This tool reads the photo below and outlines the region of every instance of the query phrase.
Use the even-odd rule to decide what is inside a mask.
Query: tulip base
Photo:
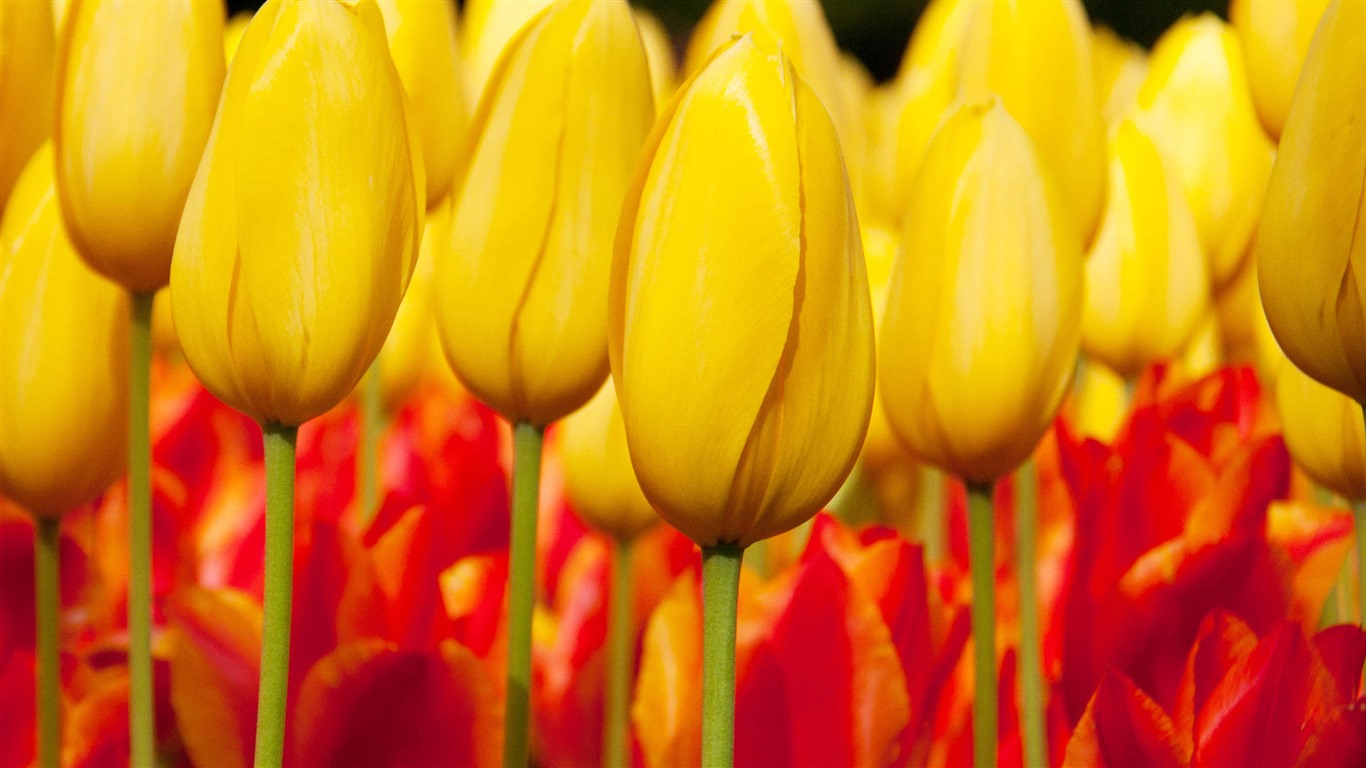
[[[60,764],[61,718],[60,687],[60,609],[59,518],[40,517],[35,522],[35,588],[37,669],[36,674],[36,696],[38,731],[37,765],[43,768],[54,768]]]
[[[974,648],[973,751],[974,766],[992,768],[997,764],[998,720],[998,692],[995,644],[995,571],[993,483],[981,484],[967,483],[970,568],[972,585],[971,622]]]
[[[633,544],[631,540],[619,539],[614,542],[609,625],[609,640],[603,756],[603,764],[609,768],[625,768],[630,765],[630,749],[629,707],[634,660],[635,640],[631,564]]]
[[[151,650],[152,594],[151,577],[152,541],[150,466],[150,404],[151,326],[154,293],[132,293],[130,297],[130,354],[128,454],[128,513],[129,535],[128,638],[130,761],[132,765],[155,765],[155,723],[153,669]]]
[[[703,614],[703,671],[701,764],[714,768],[727,768],[734,763],[735,650],[738,608],[738,592],[744,548],[734,544],[719,544],[702,548]]]
[[[530,727],[531,657],[531,636],[535,597],[537,524],[543,433],[542,428],[523,422],[514,426],[508,597],[508,631],[507,676],[503,761],[505,768],[514,768],[528,764]]]
[[[1016,502],[1017,580],[1020,604],[1020,656],[1021,724],[1024,765],[1028,768],[1044,768],[1049,765],[1045,721],[1045,703],[1039,618],[1037,575],[1037,478],[1035,463],[1030,459],[1016,473]]]
[[[297,428],[266,424],[263,431],[266,484],[264,599],[259,691],[254,765],[258,768],[276,768],[282,765],[288,682],[292,605],[295,467]]]

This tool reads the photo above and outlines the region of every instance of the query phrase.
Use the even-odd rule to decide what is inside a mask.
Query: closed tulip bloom
[[[564,419],[560,434],[560,444],[566,496],[582,519],[590,526],[620,540],[630,541],[658,522],[659,518],[641,490],[631,462],[624,426],[611,379],[585,406]]]
[[[888,228],[865,223],[862,227],[862,241],[874,315],[875,337],[879,339],[898,245],[896,234]],[[874,405],[862,450],[864,466],[875,471],[888,466],[904,462],[906,455],[905,449],[887,421],[881,402],[880,392],[875,391]]]
[[[39,516],[55,516],[95,498],[124,472],[126,450],[128,357],[128,300],[125,291],[92,271],[77,254],[66,235],[55,193],[53,154],[49,144],[35,154],[16,185],[0,226],[0,495],[9,497]]]
[[[664,519],[704,547],[722,543],[744,546],[798,526],[833,496],[854,462],[868,424],[874,377],[872,311],[857,222],[833,122],[814,92],[770,41],[745,35],[721,51],[684,89],[659,119],[625,203],[612,276],[611,364],[632,457],[642,488]]]
[[[425,221],[419,254],[412,277],[380,353],[377,369],[380,376],[383,407],[392,414],[418,391],[425,382],[449,379],[451,375],[444,359],[436,327],[434,300],[434,282],[435,264],[448,236],[451,211],[450,198],[445,198],[446,202],[429,212]]]
[[[264,5],[244,35],[224,90],[222,105],[185,209],[172,268],[172,305],[176,327],[187,361],[205,386],[223,401],[262,422],[294,427],[336,405],[350,392],[382,346],[407,285],[417,253],[422,224],[422,176],[411,149],[415,141],[405,122],[402,87],[387,51],[382,18],[374,2],[272,2]]]
[[[455,174],[459,151],[468,119],[456,41],[455,3],[426,0],[377,0],[388,34],[389,49],[408,98],[409,114],[420,141],[426,179],[426,200],[429,207],[437,204],[448,192]]]
[[[1203,248],[1211,266],[1211,284],[1218,290],[1237,272],[1257,222],[1275,150],[1260,126],[1250,98],[1240,42],[1230,27],[1211,14],[1180,20],[1161,37],[1151,54],[1148,75],[1138,94],[1137,119],[1161,150],[1179,180],[1194,213]]]
[[[1361,275],[1366,266],[1366,250],[1359,223],[1366,211],[1366,82],[1360,75],[1366,68],[1366,3],[1335,3],[1325,13],[1309,53],[1281,141],[1256,242],[1261,297],[1270,326],[1288,358],[1312,377],[1360,402],[1366,402],[1366,280]]]
[[[648,66],[629,6],[622,0],[590,3],[560,2],[540,16],[515,39],[495,69],[474,120],[468,169],[459,191],[447,252],[437,267],[437,321],[449,363],[470,392],[511,421],[545,425],[577,409],[593,396],[607,375],[607,292],[615,227],[634,161],[655,117]]]
[[[1083,266],[1079,237],[1064,196],[1026,134],[998,99],[961,106],[938,130],[910,192],[901,255],[894,274],[880,341],[880,390],[889,421],[916,455],[967,481],[989,483],[1011,471],[1028,456],[1053,419],[1070,382],[1078,353],[1083,297]]]
[[[58,39],[55,139],[58,193],[68,230],[82,255],[98,271],[135,292],[149,293],[167,284],[178,224],[212,124],[224,77],[224,8],[217,2],[170,0],[149,4],[135,0],[75,0]]]
[[[1098,221],[1105,185],[1105,133],[1092,72],[1091,31],[1081,0],[1031,0],[1012,2],[974,3],[966,28],[960,60],[959,96],[967,101],[979,101],[995,93],[1012,116],[1024,128],[1060,185],[1084,241],[1089,241]]]
[[[225,61],[230,65],[247,27],[254,16],[251,12],[243,11],[235,14],[228,19],[225,25],[223,43],[224,47]]]
[[[1231,0],[1229,7],[1229,18],[1242,43],[1253,100],[1262,123],[1271,136],[1279,137],[1283,129],[1302,67],[1319,20],[1330,0]]]
[[[1366,500],[1366,425],[1360,403],[1316,381],[1294,365],[1288,364],[1280,368],[1275,387],[1276,406],[1280,414],[1286,447],[1295,461],[1315,482],[1352,501]]]
[[[9,193],[28,160],[51,131],[52,81],[54,54],[53,10],[43,2],[0,2],[0,211],[4,210]]]
[[[1083,345],[1087,352],[1127,378],[1136,377],[1148,364],[1177,355],[1210,305],[1207,269],[1192,214],[1177,180],[1164,167],[1157,148],[1130,119],[1120,123],[1110,140],[1109,191],[1101,225],[1086,262],[1086,306],[1083,318]]]

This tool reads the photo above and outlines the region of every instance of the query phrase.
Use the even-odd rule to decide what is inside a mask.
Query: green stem
[[[378,509],[378,447],[384,421],[379,357],[375,359],[363,380],[362,391],[360,434],[360,460],[358,470],[360,476],[361,520],[366,523],[372,520]]]
[[[609,768],[626,768],[630,765],[629,754],[629,708],[632,674],[634,665],[633,586],[631,571],[632,541],[618,538],[613,544],[613,575],[609,621],[609,639],[603,762]]]
[[[1366,502],[1357,502],[1354,506],[1354,522],[1357,558],[1357,571],[1358,623],[1366,626]]]
[[[60,681],[60,614],[59,517],[38,517],[35,523],[35,559],[37,675],[38,753],[37,765],[41,768],[55,768],[59,765],[61,737]]]
[[[271,424],[263,427],[266,486],[265,576],[261,656],[254,766],[258,768],[275,768],[282,765],[289,670],[290,636],[291,631],[294,519],[294,493],[297,428]]]
[[[152,567],[152,541],[149,414],[150,390],[152,293],[132,293],[130,297],[130,353],[128,455],[129,582],[128,587],[128,665],[130,680],[129,726],[130,732],[130,761],[132,765],[149,766],[155,762],[155,733],[153,671],[151,647],[152,601],[151,571]]]
[[[513,768],[528,765],[529,755],[531,667],[531,636],[535,597],[537,518],[543,430],[531,424],[523,422],[515,425],[512,479],[510,555],[509,566],[507,679],[503,761],[505,768]]]
[[[1037,481],[1035,463],[1030,459],[1016,473],[1016,500],[1017,577],[1020,603],[1020,682],[1022,702],[1022,735],[1025,768],[1045,768],[1048,764],[1045,722],[1045,706],[1037,583]]]
[[[967,485],[969,510],[968,520],[972,593],[971,620],[975,655],[973,717],[974,766],[993,768],[996,764],[998,704],[998,692],[995,647],[995,570],[993,498],[994,483]]]
[[[703,628],[702,765],[712,768],[730,768],[734,761],[735,648],[738,605],[738,590],[744,549],[737,545],[723,543],[702,548],[703,566]]]

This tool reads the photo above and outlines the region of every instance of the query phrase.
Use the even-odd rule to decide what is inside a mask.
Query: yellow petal
[[[641,8],[632,8],[649,64],[652,88],[656,109],[660,111],[671,98],[678,85],[678,61],[673,42],[666,29],[654,15]]]
[[[220,3],[172,0],[151,5],[133,0],[81,0],[73,3],[58,43],[55,139],[60,200],[72,240],[95,269],[137,292],[151,292],[167,283],[179,219],[212,124],[224,76],[224,11]]]
[[[1315,482],[1352,501],[1366,500],[1366,429],[1361,406],[1354,400],[1316,381],[1293,365],[1286,365],[1279,372],[1275,389],[1275,401],[1281,420],[1286,447],[1295,461]]]
[[[54,56],[53,11],[41,2],[0,2],[0,211],[4,210],[10,191],[28,160],[51,131],[52,79]]]
[[[127,418],[128,304],[126,292],[85,266],[67,238],[56,198],[52,147],[47,143],[34,155],[15,187],[0,227],[0,492],[39,515],[58,515],[99,495],[124,472]]]
[[[1319,21],[1330,0],[1231,0],[1229,7],[1229,19],[1242,41],[1253,99],[1261,121],[1271,136],[1279,137],[1284,127],[1304,61]]]
[[[1146,75],[1148,67],[1146,52],[1135,43],[1121,38],[1108,27],[1098,26],[1092,31],[1093,74],[1103,119],[1107,126],[1117,124],[1125,115],[1136,101],[1138,92]]]
[[[565,419],[561,433],[560,449],[563,462],[565,495],[584,522],[620,540],[631,540],[658,522],[659,518],[641,490],[631,463],[624,427],[614,388],[610,379],[589,403]]]
[[[460,29],[466,99],[471,104],[478,102],[500,54],[522,27],[554,1],[552,0],[468,0],[464,5],[464,18]]]

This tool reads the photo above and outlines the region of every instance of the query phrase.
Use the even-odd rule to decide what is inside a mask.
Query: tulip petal
[[[244,594],[236,591],[191,589],[180,594],[173,610],[174,634],[170,661],[171,697],[178,728],[189,758],[198,765],[251,766],[254,745],[262,618],[260,605]]]
[[[1105,675],[1091,700],[1068,745],[1063,761],[1064,766],[1118,766],[1134,764],[1153,765],[1185,765],[1190,763],[1189,751],[1183,748],[1168,715],[1149,697],[1120,672],[1111,671]]]

